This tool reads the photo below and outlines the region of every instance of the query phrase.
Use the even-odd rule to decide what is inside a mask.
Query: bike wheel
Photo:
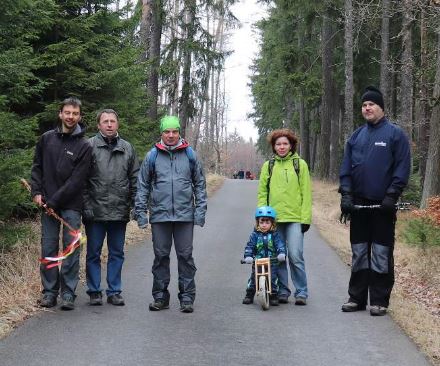
[[[263,310],[268,310],[269,308],[269,295],[267,291],[267,278],[264,276],[260,276],[259,279],[258,287],[257,296],[258,301],[262,307]]]

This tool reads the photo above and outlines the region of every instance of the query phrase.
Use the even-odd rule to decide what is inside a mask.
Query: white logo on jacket
[[[387,143],[382,141],[378,142],[375,142],[375,146],[377,146],[386,147],[387,145]]]

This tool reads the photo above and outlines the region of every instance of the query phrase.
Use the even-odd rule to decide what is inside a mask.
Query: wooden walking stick
[[[68,223],[62,218],[58,215],[57,215],[55,211],[49,207],[44,203],[42,206],[44,209],[46,214],[50,216],[52,216],[59,221],[65,226],[74,232],[78,230],[75,229]],[[21,178],[20,181],[23,186],[30,192],[31,192],[31,187],[27,181],[23,178]]]

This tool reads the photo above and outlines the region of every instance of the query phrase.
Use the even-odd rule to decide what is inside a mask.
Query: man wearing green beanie
[[[161,119],[160,126],[161,139],[148,153],[141,167],[138,179],[137,193],[135,203],[135,215],[139,228],[146,228],[149,221],[151,225],[155,258],[153,264],[153,301],[149,306],[150,311],[159,311],[169,308],[170,295],[168,289],[170,278],[170,253],[173,241],[178,261],[178,278],[180,311],[186,313],[192,313],[196,289],[194,280],[196,269],[192,255],[193,247],[193,233],[194,225],[204,226],[207,205],[206,182],[202,166],[195,153],[189,145],[180,135],[180,123],[177,116],[166,116]],[[146,213],[149,209],[149,219]]]

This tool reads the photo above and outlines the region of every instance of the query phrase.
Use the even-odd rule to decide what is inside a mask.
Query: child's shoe
[[[246,293],[246,294],[242,302],[243,304],[247,305],[252,304],[254,299],[255,293],[256,292],[252,291],[247,290]]]
[[[277,294],[271,294],[269,297],[269,305],[272,306],[279,306],[279,300]]]

